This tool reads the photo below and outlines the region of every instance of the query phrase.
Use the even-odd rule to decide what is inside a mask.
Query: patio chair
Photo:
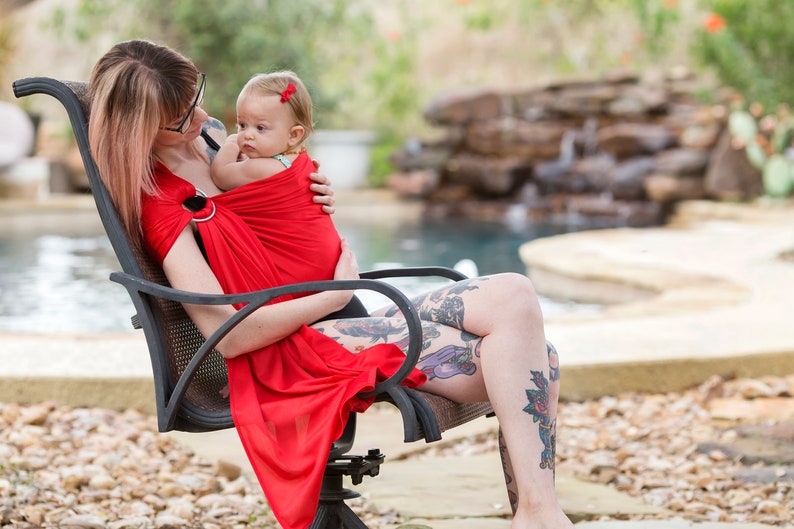
[[[306,282],[237,295],[210,295],[181,291],[170,288],[162,270],[128,239],[90,152],[87,131],[87,121],[90,111],[87,82],[62,81],[45,77],[15,80],[13,87],[16,98],[42,93],[54,97],[65,107],[75,135],[99,215],[122,270],[111,274],[110,279],[126,287],[136,311],[131,322],[145,334],[153,371],[158,427],[161,432],[176,430],[192,432],[205,432],[234,427],[227,400],[219,392],[226,384],[226,368],[224,358],[213,348],[229,330],[256,308],[281,295],[326,290],[370,289],[387,296],[402,310],[411,334],[405,362],[392,377],[379,383],[370,394],[399,408],[402,417],[405,442],[440,440],[443,431],[493,412],[488,403],[458,404],[441,397],[402,387],[400,383],[417,363],[422,345],[421,325],[415,308],[399,290],[380,279],[391,277],[439,276],[458,281],[466,277],[451,269],[436,267],[383,270],[362,273],[360,280]],[[368,528],[344,502],[360,495],[343,487],[343,477],[348,475],[355,486],[366,476],[378,475],[384,456],[376,448],[361,456],[349,455],[355,435],[356,417],[352,413],[343,435],[331,447],[316,517],[310,529],[349,528],[364,529]],[[181,306],[184,302],[198,304],[227,304],[244,302],[248,304],[205,340]]]

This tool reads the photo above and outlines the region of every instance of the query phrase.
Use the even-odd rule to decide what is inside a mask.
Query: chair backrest
[[[169,404],[176,382],[205,339],[187,315],[180,303],[161,299],[138,292],[129,291],[137,314],[133,318],[134,325],[144,330],[153,370],[159,430],[208,431],[233,427],[228,399],[221,395],[221,390],[226,384],[226,365],[222,356],[214,351],[208,355],[196,372],[178,406],[171,408]],[[88,119],[91,114],[87,82],[61,81],[44,77],[15,80],[13,87],[16,98],[36,94],[45,94],[56,98],[66,109],[82,159],[99,215],[123,271],[130,275],[167,286],[167,281],[161,269],[141,249],[141,245],[131,241],[118,216],[113,202],[101,178],[88,143]]]

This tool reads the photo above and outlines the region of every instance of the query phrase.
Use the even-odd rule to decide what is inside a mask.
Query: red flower
[[[704,27],[707,32],[713,34],[724,30],[727,26],[725,19],[719,15],[715,13],[710,13],[706,19],[704,23]]]

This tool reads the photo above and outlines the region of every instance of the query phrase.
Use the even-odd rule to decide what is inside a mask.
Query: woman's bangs
[[[171,85],[162,91],[163,95],[163,111],[168,117],[169,122],[175,122],[182,119],[190,110],[195,99],[198,86],[197,82],[199,74],[195,69],[189,68],[185,68],[184,70],[171,75],[163,80]]]

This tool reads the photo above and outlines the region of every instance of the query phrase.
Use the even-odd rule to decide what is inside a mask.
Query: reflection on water
[[[58,235],[43,235],[26,238],[0,240],[0,288],[2,295],[0,306],[0,330],[30,332],[66,332],[131,330],[129,317],[134,313],[125,289],[108,280],[109,272],[120,269],[107,238],[102,235],[73,237]]]
[[[34,333],[132,331],[129,318],[134,311],[124,288],[108,280],[108,275],[119,267],[106,236],[96,222],[75,223],[66,219],[54,227],[0,229],[0,330]],[[583,229],[581,226],[556,225],[508,227],[503,224],[460,220],[442,222],[428,220],[387,225],[380,223],[371,224],[337,219],[336,224],[341,234],[349,240],[363,270],[396,266],[442,265],[451,267],[463,259],[473,259],[481,274],[509,271],[524,273],[524,268],[518,256],[518,246],[531,239]],[[419,278],[394,280],[394,284],[410,295],[443,283],[438,280]],[[595,310],[595,307],[541,299],[545,313],[578,310]],[[383,304],[383,298],[376,294],[361,293],[362,299],[371,308]]]

